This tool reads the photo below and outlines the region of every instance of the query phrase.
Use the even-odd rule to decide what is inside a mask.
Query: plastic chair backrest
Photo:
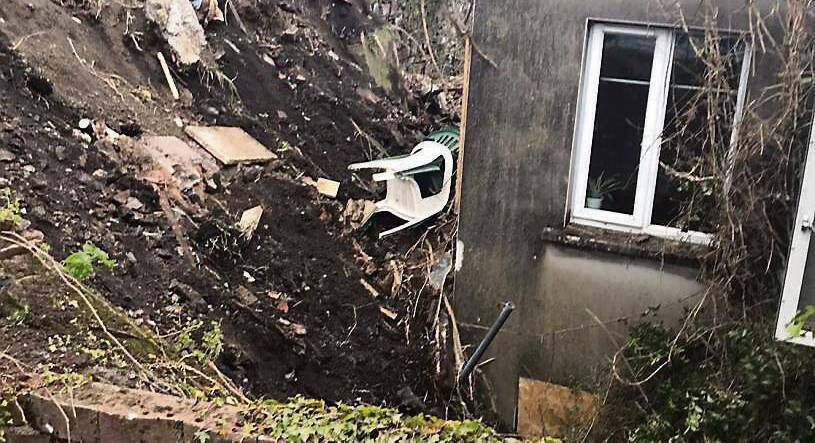
[[[459,148],[460,134],[458,129],[452,128],[447,128],[432,133],[424,138],[427,141],[433,141],[441,144],[445,146],[455,155]]]

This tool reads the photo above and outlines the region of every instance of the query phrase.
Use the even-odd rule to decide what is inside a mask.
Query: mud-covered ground
[[[178,103],[171,100],[153,52],[165,48],[136,10],[113,3],[99,10],[81,1],[7,1],[0,9],[0,185],[11,188],[21,199],[30,228],[42,231],[54,257],[61,259],[91,240],[119,262],[112,272],[98,272],[89,284],[159,336],[170,336],[192,317],[221,322],[226,346],[216,365],[252,395],[282,398],[299,393],[325,399],[387,404],[441,413],[448,395],[436,377],[433,336],[427,332],[435,316],[437,299],[426,285],[426,272],[445,247],[434,243],[452,224],[438,220],[385,241],[376,240],[376,231],[393,220],[383,218],[367,232],[351,232],[342,214],[349,197],[375,199],[383,194],[363,178],[351,178],[347,164],[383,155],[378,146],[393,154],[409,150],[425,132],[453,123],[424,100],[395,87],[387,92],[373,81],[359,53],[360,40],[378,26],[355,3],[322,1],[284,2],[262,0],[239,10],[248,34],[233,23],[208,27],[208,39],[217,62],[208,69],[175,70],[184,97]],[[138,178],[139,165],[102,140],[84,141],[74,131],[82,116],[105,121],[110,128],[134,138],[147,134],[182,135],[174,117],[185,122],[240,126],[281,157],[269,164],[222,167],[203,196],[187,196],[194,211],[174,207],[175,231],[154,187]],[[243,211],[258,204],[265,208],[256,233],[248,241],[234,228]],[[325,177],[342,182],[337,199],[322,196],[301,180],[305,177]],[[46,330],[55,305],[35,305],[26,328]],[[14,335],[15,325],[2,318],[0,332],[33,341],[28,348],[48,348],[42,334]],[[31,364],[49,361],[49,352],[28,353]],[[192,250],[192,260],[180,253],[179,233]],[[84,370],[82,359],[66,363]],[[220,81],[210,73],[220,72],[230,81]],[[43,28],[49,20],[63,28]]]

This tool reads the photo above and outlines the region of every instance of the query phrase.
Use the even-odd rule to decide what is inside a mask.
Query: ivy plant
[[[90,242],[86,242],[79,251],[74,252],[64,259],[62,263],[66,272],[77,280],[82,281],[93,275],[95,266],[100,266],[108,270],[113,269],[116,265],[116,261],[110,258],[107,253]]]

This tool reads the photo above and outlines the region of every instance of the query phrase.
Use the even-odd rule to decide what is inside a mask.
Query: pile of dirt
[[[298,393],[334,401],[360,401],[429,410],[443,407],[448,396],[436,383],[433,352],[437,344],[428,339],[425,326],[436,310],[427,297],[405,288],[423,287],[424,277],[409,278],[406,268],[419,275],[430,265],[416,262],[426,243],[424,228],[406,232],[398,238],[377,243],[375,233],[349,234],[342,214],[347,198],[376,198],[376,187],[346,172],[348,163],[407,150],[426,132],[451,122],[450,117],[427,114],[420,100],[377,86],[358,53],[360,41],[378,26],[357,3],[322,1],[284,2],[261,0],[238,9],[244,27],[214,24],[208,28],[208,40],[217,65],[175,72],[183,97],[175,102],[167,91],[154,52],[166,49],[136,9],[111,2],[98,10],[80,2],[8,0],[0,12],[0,101],[0,151],[9,153],[0,164],[0,187],[9,187],[20,197],[31,228],[42,231],[54,257],[63,258],[90,240],[120,262],[112,273],[100,273],[90,282],[102,295],[160,336],[170,336],[192,318],[221,322],[226,346],[216,365],[249,394],[281,399]],[[161,190],[139,178],[140,166],[123,154],[123,146],[77,131],[77,122],[87,115],[130,137],[152,134],[184,136],[175,122],[240,126],[281,157],[266,165],[222,167],[203,195],[185,195],[196,211],[163,208]],[[253,237],[247,241],[235,227],[243,211],[258,205],[265,209]],[[302,181],[304,177],[325,177],[342,182],[338,199],[325,198]],[[60,318],[54,307],[41,303],[26,328],[47,330],[46,318]],[[53,354],[46,352],[31,355],[31,364],[53,361]],[[43,25],[46,16],[66,26],[54,29]],[[192,247],[192,257],[185,256],[179,236]],[[5,318],[0,324],[4,330],[15,327]],[[33,347],[48,345],[31,337]]]

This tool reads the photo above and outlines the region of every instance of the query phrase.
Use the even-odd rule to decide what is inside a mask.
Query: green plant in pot
[[[612,193],[623,188],[624,186],[620,181],[613,177],[605,177],[605,171],[601,171],[599,175],[593,178],[589,178],[588,183],[586,199],[586,207],[593,209],[601,209],[605,200],[610,201],[614,199]]]

